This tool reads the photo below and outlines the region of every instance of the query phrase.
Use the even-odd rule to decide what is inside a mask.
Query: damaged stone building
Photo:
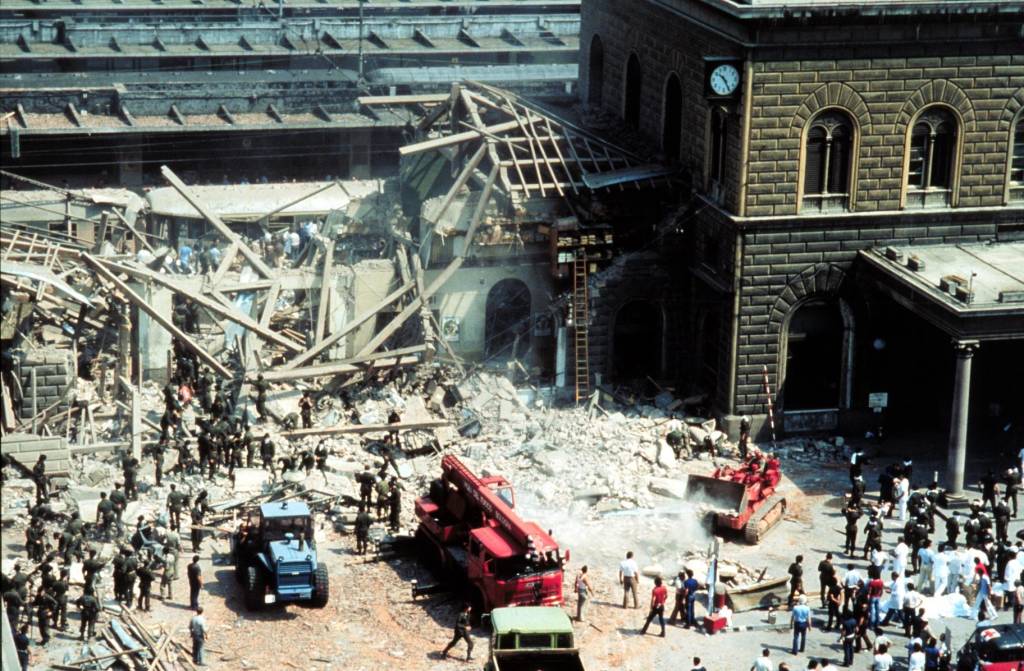
[[[954,435],[969,391],[972,434],[1012,447],[998,429],[1023,412],[1015,382],[1020,379],[1024,330],[1020,240],[1024,229],[1024,87],[1024,57],[1020,52],[1021,13],[1013,3],[791,3],[762,0],[680,0],[627,3],[599,0],[583,4],[581,40],[581,94],[586,105],[611,113],[661,146],[664,157],[680,166],[693,184],[693,205],[686,223],[688,277],[683,318],[686,367],[677,372],[707,394],[733,427],[738,416],[751,415],[767,433],[767,384],[780,430],[860,432],[877,429],[933,433],[941,444],[948,408],[954,407]],[[651,348],[664,341],[665,331],[649,334]]]

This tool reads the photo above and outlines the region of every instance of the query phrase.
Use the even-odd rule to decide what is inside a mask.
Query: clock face
[[[736,67],[730,64],[723,64],[714,68],[711,73],[709,82],[711,90],[717,95],[724,96],[732,94],[738,87],[740,79],[740,74]]]

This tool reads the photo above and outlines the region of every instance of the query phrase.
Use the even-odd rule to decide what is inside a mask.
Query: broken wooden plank
[[[427,104],[442,103],[448,100],[450,96],[449,94],[399,94],[390,96],[362,96],[357,98],[359,104],[364,105],[418,104]]]
[[[192,301],[220,316],[236,323],[254,332],[265,339],[295,352],[303,352],[303,346],[288,338],[268,328],[262,326],[250,317],[238,311],[234,304],[221,295],[213,294],[227,304],[222,304],[196,292],[191,292],[185,287],[167,275],[157,273],[148,269],[136,268],[110,262],[105,262],[121,272],[140,277],[144,277],[184,295]]]
[[[397,365],[406,365],[417,362],[418,358],[409,356],[423,352],[426,348],[426,345],[416,345],[384,352],[378,352],[344,359],[339,361],[321,365],[294,368],[289,370],[271,370],[263,372],[264,380],[270,382],[277,382],[305,378],[335,375],[356,372],[363,369],[356,364],[372,362],[386,358],[393,359],[398,359]],[[381,363],[377,367],[389,364]]]
[[[161,172],[164,177],[182,196],[193,207],[222,235],[230,241],[239,245],[239,249],[245,257],[264,278],[272,278],[273,272],[251,248],[214,213],[210,211],[202,204],[182,181],[166,166],[161,166]]]
[[[461,266],[464,261],[464,255],[459,255],[435,279],[427,288],[425,292],[415,297],[413,301],[359,351],[356,356],[361,356],[374,352],[410,318]],[[496,174],[496,167],[492,172],[492,176]]]
[[[487,149],[487,144],[482,144],[479,148],[473,155],[468,162],[463,168],[455,182],[446,194],[438,210],[432,217],[435,224],[439,222],[451,204],[458,193],[469,179],[472,173],[480,163]]]
[[[212,277],[210,282],[212,286],[217,287],[231,267],[238,252],[239,248],[238,243],[232,242],[225,251]]]
[[[290,430],[281,432],[280,435],[291,438],[306,436],[323,435],[352,434],[398,431],[428,430],[448,426],[449,422],[445,420],[429,420],[420,422],[406,422],[383,424],[361,425],[351,425]]]
[[[220,375],[226,378],[233,377],[232,373],[204,349],[195,344],[191,338],[160,313],[116,276],[101,262],[87,253],[83,253],[81,257],[89,265],[103,278],[120,291],[129,301],[145,312],[159,324],[167,330],[187,348],[192,351]]]
[[[376,316],[380,311],[400,298],[415,286],[414,282],[409,282],[387,296],[379,302],[351,321],[338,331],[334,333],[312,348],[300,354],[279,368],[279,370],[291,370],[313,359],[325,350],[333,345],[343,337],[357,328],[370,319]]]
[[[281,282],[277,281],[271,285],[267,293],[264,306],[259,321],[260,326],[264,328],[269,328],[270,322],[275,310],[275,306],[281,290]]]
[[[333,268],[334,254],[334,239],[327,241],[324,251],[324,263],[321,284],[318,294],[318,306],[316,320],[314,327],[314,345],[322,342],[326,333],[326,325],[328,314],[327,308],[329,303],[331,273]]]
[[[520,127],[517,121],[509,121],[482,128],[478,130],[471,130],[404,146],[399,148],[399,153],[404,156],[442,148],[478,138],[483,135],[483,131],[494,134]]]

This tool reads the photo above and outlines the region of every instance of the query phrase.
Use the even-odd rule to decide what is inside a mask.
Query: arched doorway
[[[640,116],[642,81],[642,72],[640,62],[636,54],[632,52],[628,60],[625,75],[624,91],[625,97],[623,111],[623,117],[626,124],[633,128],[639,128]]]
[[[662,145],[662,150],[667,160],[672,161],[678,160],[680,147],[682,111],[682,94],[680,81],[676,73],[671,73],[666,83],[664,99]]]
[[[487,360],[498,359],[522,358],[530,348],[531,296],[529,289],[525,283],[517,279],[509,278],[498,282],[488,292],[485,311],[485,356]]]
[[[656,379],[662,376],[663,348],[663,318],[661,309],[654,303],[644,300],[636,300],[625,304],[617,312],[614,321],[612,352],[613,353],[612,372],[616,380],[642,380],[647,376]]]
[[[602,104],[604,56],[602,40],[596,34],[592,39],[589,52],[587,101],[590,106],[594,107],[598,107]]]
[[[785,374],[782,392],[785,411],[836,408],[842,407],[844,399],[844,352],[847,351],[844,316],[838,299],[811,299],[796,308],[790,319],[786,339],[786,351]]]

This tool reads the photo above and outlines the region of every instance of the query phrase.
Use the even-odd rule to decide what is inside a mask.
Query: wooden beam
[[[254,332],[265,339],[294,352],[299,352],[303,351],[303,346],[288,338],[276,332],[262,326],[250,317],[238,311],[234,304],[221,295],[224,304],[211,299],[200,293],[192,291],[166,275],[146,269],[125,266],[111,262],[105,262],[115,267],[118,271],[151,280],[184,295],[196,303],[217,315],[234,322]]]
[[[464,256],[460,255],[453,260],[435,279],[427,288],[424,293],[418,295],[386,326],[359,351],[356,356],[362,356],[374,352],[410,318],[447,281],[464,262]],[[492,169],[492,175],[496,172]]]
[[[220,262],[213,275],[210,283],[213,287],[217,287],[231,267],[238,252],[238,244],[232,242],[225,251],[221,258]]]
[[[487,145],[482,143],[478,149],[463,168],[455,182],[446,194],[437,213],[432,217],[435,224],[439,222],[458,193],[469,179],[472,173],[480,163],[487,149]]]
[[[318,344],[324,339],[326,332],[327,310],[329,302],[331,273],[333,269],[334,253],[334,241],[333,239],[326,242],[324,253],[324,264],[320,288],[318,292],[318,305],[316,321],[314,327],[314,344]]]
[[[519,127],[518,121],[509,121],[485,127],[480,130],[471,130],[404,146],[399,148],[400,155],[409,155],[446,147],[481,137],[484,131],[492,134],[506,131]]]
[[[423,344],[389,351],[372,353],[365,355],[352,357],[327,364],[312,366],[299,367],[288,370],[276,369],[262,372],[265,381],[274,382],[358,372],[363,368],[356,364],[374,363],[375,367],[386,367],[390,365],[406,365],[419,362],[419,357],[411,356],[421,353],[427,348]]]
[[[164,177],[182,196],[188,202],[222,235],[230,241],[239,245],[239,249],[245,257],[264,278],[272,278],[273,272],[251,248],[214,213],[208,210],[202,204],[181,180],[166,166],[161,166],[161,172]]]
[[[362,105],[387,105],[410,104],[433,104],[442,103],[450,99],[450,94],[412,94],[408,95],[378,96],[361,96],[356,99]]]
[[[260,326],[264,328],[269,328],[270,322],[275,310],[275,306],[281,290],[281,283],[279,281],[273,283],[269,288],[266,296],[264,305],[259,322]]]
[[[279,370],[291,370],[313,359],[325,350],[333,345],[343,337],[377,315],[381,310],[400,298],[415,286],[414,282],[409,282],[390,294],[366,311],[348,323],[341,329],[328,337],[312,348],[300,354],[279,368]]]
[[[488,177],[488,179],[481,194],[472,218],[465,234],[465,241],[464,245],[463,256],[468,256],[472,242],[478,227],[481,221],[492,191],[497,174],[499,169],[499,165],[494,165]]]
[[[101,262],[87,253],[83,253],[81,257],[89,265],[104,279],[115,287],[132,303],[147,314],[180,341],[185,347],[194,352],[201,359],[223,377],[232,378],[232,373],[204,349],[195,344],[190,337],[172,323],[117,277]]]
[[[281,212],[337,185],[347,195],[349,195],[342,185],[340,181],[333,181],[306,194],[273,210],[259,218],[262,220],[268,220],[272,217]]]
[[[451,425],[447,420],[429,420],[420,422],[404,422],[387,424],[365,425],[352,425],[294,430],[280,432],[280,435],[291,438],[295,438],[305,436],[370,433],[397,431],[427,430]]]

